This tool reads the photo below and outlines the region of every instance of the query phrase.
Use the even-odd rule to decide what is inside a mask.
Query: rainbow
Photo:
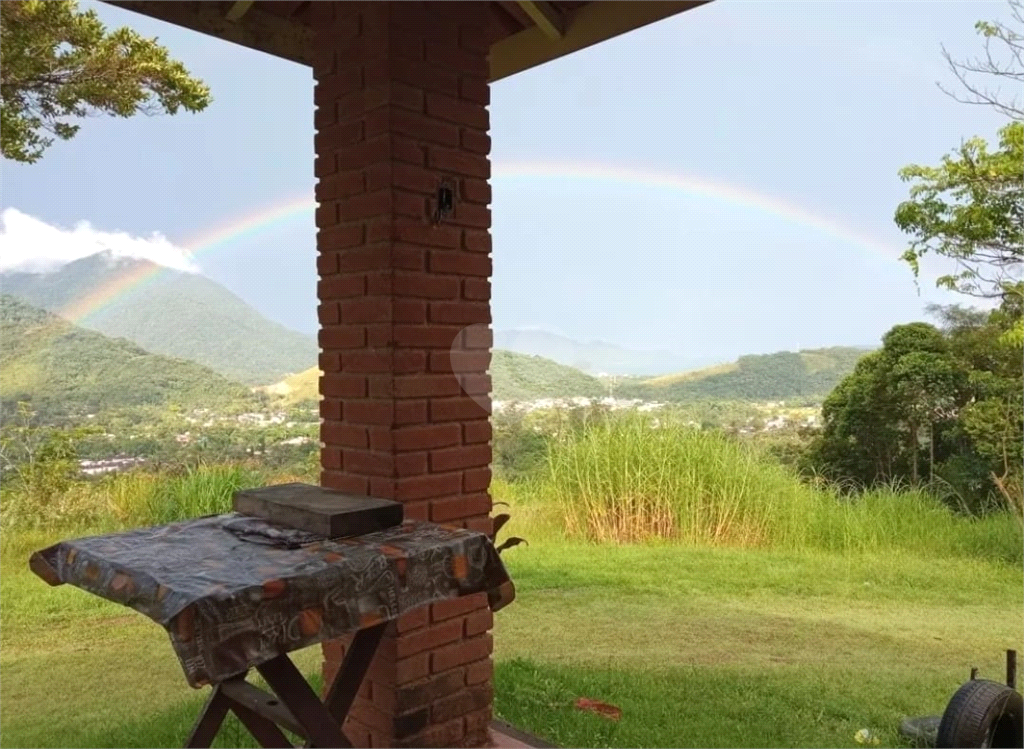
[[[221,248],[258,235],[315,211],[316,202],[308,196],[290,198],[271,207],[266,207],[238,216],[192,237],[179,246],[191,260],[209,255]],[[136,291],[166,272],[166,268],[147,264],[134,267],[112,278],[60,310],[61,316],[75,323],[81,322],[105,309],[123,296]]]
[[[843,243],[878,253],[889,259],[898,258],[899,250],[844,224],[837,219],[813,213],[799,206],[737,185],[722,183],[691,175],[659,171],[644,167],[566,162],[544,162],[517,161],[493,163],[491,181],[498,183],[515,180],[576,180],[654,188],[717,200],[751,211],[758,211],[789,223],[819,232]],[[315,211],[316,201],[306,194],[232,218],[222,224],[188,239],[180,247],[194,260],[215,252],[221,248],[261,234]],[[124,272],[61,310],[61,315],[74,322],[80,322],[100,312],[121,297],[142,287],[165,271],[162,267],[145,266]]]

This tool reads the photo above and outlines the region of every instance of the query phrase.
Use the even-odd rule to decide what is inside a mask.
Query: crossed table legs
[[[244,674],[216,685],[196,721],[185,747],[210,747],[229,710],[234,713],[262,747],[294,747],[281,729],[286,729],[304,738],[306,747],[352,747],[341,729],[379,645],[387,623],[381,623],[356,633],[325,699],[320,699],[286,654],[278,656],[256,667],[275,694],[269,693],[247,682]]]

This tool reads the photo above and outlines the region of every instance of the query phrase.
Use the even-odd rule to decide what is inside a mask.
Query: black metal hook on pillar
[[[450,216],[454,212],[455,192],[455,181],[449,178],[442,178],[436,194],[435,209],[432,218],[432,224],[435,226],[439,224],[443,218]]]

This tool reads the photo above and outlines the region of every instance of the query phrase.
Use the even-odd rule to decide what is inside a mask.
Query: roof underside
[[[596,2],[519,0],[512,2],[489,2],[492,44],[490,58],[492,82],[705,3],[711,0],[600,0]],[[106,0],[109,4],[133,11],[305,65],[311,65],[312,33],[309,0],[236,0],[232,1],[132,0]]]

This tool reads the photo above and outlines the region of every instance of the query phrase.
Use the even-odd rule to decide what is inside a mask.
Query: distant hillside
[[[735,371],[740,368],[738,362],[719,364],[701,369],[684,371],[644,380],[643,384],[654,387],[667,387],[686,382],[693,382],[706,379],[713,376]]]
[[[233,380],[251,385],[275,382],[290,373],[303,371],[318,360],[317,340],[269,321],[224,287],[204,276],[165,269],[151,278],[145,274],[158,267],[146,261],[111,257],[110,253],[100,253],[68,264],[51,273],[0,273],[0,284],[6,293],[55,313],[101,289],[114,287],[125,274],[148,279],[136,287],[111,298],[108,304],[83,320],[80,325],[112,337],[124,337],[151,352],[198,362]]]
[[[213,407],[257,401],[249,389],[195,363],[153,354],[126,340],[114,339],[77,327],[58,317],[5,294],[0,296],[0,386],[5,412],[9,413],[21,401],[31,401],[34,409],[45,419],[52,420],[130,406],[176,404],[183,407]]]
[[[711,362],[706,357],[681,355],[666,351],[655,351],[631,349],[600,341],[581,342],[553,333],[537,330],[499,330],[494,333],[494,348],[524,354],[543,357],[592,375],[605,373],[615,375],[648,376],[702,366]]]
[[[286,405],[293,405],[310,402],[315,403],[319,398],[319,379],[321,372],[316,366],[288,377],[282,381],[266,387],[262,389],[269,394],[279,396]]]
[[[848,347],[833,348],[744,356],[735,362],[648,379],[622,378],[614,383],[614,397],[666,402],[719,401],[749,401],[753,402],[823,398],[852,370],[856,362],[869,349]],[[578,370],[539,356],[531,356],[503,350],[494,350],[491,365],[493,399],[529,401],[545,398],[600,397],[608,394],[608,389],[602,381]],[[263,389],[283,398],[286,403],[314,402],[318,397],[319,369],[313,368]]]
[[[492,399],[503,401],[512,400],[527,401],[550,397],[599,397],[606,394],[606,388],[598,379],[576,369],[540,356],[532,356],[504,350],[494,350],[490,370],[492,381]]]
[[[733,363],[646,380],[627,383],[616,389],[622,396],[675,401],[712,400],[731,400],[764,401],[823,397],[853,370],[856,363],[869,349],[847,347],[835,347],[822,349],[743,356]]]
[[[550,397],[599,397],[606,394],[606,389],[598,379],[572,368],[538,356],[530,356],[496,349],[492,354],[491,371],[494,400],[534,400]],[[314,367],[263,389],[266,393],[279,396],[288,404],[315,402],[318,398],[318,383],[320,371]]]

